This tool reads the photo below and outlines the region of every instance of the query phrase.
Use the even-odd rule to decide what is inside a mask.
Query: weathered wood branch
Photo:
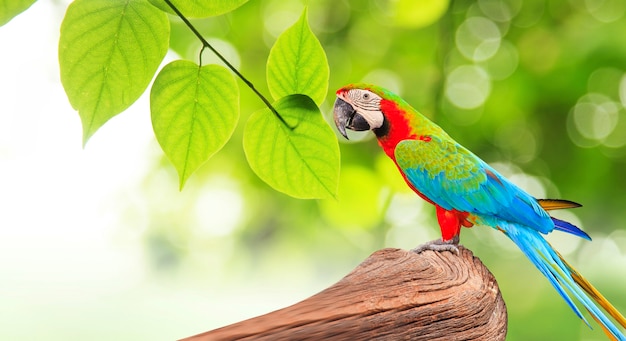
[[[286,308],[187,338],[186,341],[233,340],[505,340],[507,321],[506,307],[494,277],[473,253],[461,246],[458,253],[425,251],[419,254],[399,249],[385,249],[375,252],[339,282],[311,297]]]

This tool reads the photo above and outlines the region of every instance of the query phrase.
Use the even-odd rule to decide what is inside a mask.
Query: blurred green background
[[[292,304],[330,286],[377,249],[386,247],[411,248],[439,236],[433,208],[407,190],[391,161],[386,158],[370,135],[356,133],[350,141],[341,140],[342,165],[338,201],[295,200],[269,188],[248,168],[241,144],[243,125],[249,114],[264,106],[241,81],[241,121],[231,141],[178,191],[177,175],[152,136],[146,96],[96,134],[82,151],[79,118],[67,103],[58,78],[56,55],[57,31],[68,1],[40,2],[0,29],[2,51],[0,114],[0,339],[172,339],[192,335]],[[579,225],[593,237],[592,243],[562,234],[548,236],[553,245],[621,311],[626,312],[626,98],[626,1],[612,0],[365,1],[308,1],[310,25],[326,51],[331,68],[329,95],[322,108],[330,123],[335,90],[348,83],[364,81],[389,87],[445,129],[450,135],[536,197],[563,198],[583,203],[584,207],[557,215]],[[462,243],[484,262],[497,278],[509,311],[509,340],[604,340],[598,326],[592,331],[580,321],[541,275],[504,235],[481,226],[462,231]],[[266,95],[265,64],[269,49],[279,34],[299,17],[306,2],[252,0],[235,11],[219,17],[192,21],[210,42]],[[172,17],[172,52],[166,57],[196,60],[201,46],[180,21]],[[207,51],[202,61],[218,61]]]

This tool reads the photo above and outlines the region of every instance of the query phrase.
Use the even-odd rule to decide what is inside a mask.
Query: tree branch
[[[399,249],[378,250],[340,281],[319,293],[294,305],[260,316],[184,339],[187,341],[229,340],[432,340],[505,340],[507,321],[506,307],[494,277],[473,253],[460,245],[458,255],[448,252],[425,251],[419,254]]]
[[[170,0],[163,0],[176,14],[194,34],[199,39],[203,46],[203,48],[208,48],[233,72],[255,93],[278,119],[287,127],[291,130],[293,129],[278,112],[264,95],[259,92],[253,84],[245,77],[224,57],[210,44]]]

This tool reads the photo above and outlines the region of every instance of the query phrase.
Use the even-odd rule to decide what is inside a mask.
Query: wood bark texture
[[[397,249],[385,249],[375,252],[340,281],[313,296],[286,308],[184,339],[186,341],[228,340],[443,340],[505,340],[507,326],[506,308],[495,279],[485,266],[469,250],[459,245],[459,253],[426,251],[419,253]]]

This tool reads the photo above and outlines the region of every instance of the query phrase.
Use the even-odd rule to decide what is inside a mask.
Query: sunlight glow
[[[211,236],[223,236],[231,234],[234,230],[241,222],[244,212],[244,201],[241,194],[236,188],[235,183],[230,179],[226,177],[216,177],[206,183],[197,200],[195,210],[198,227],[202,235]]]

